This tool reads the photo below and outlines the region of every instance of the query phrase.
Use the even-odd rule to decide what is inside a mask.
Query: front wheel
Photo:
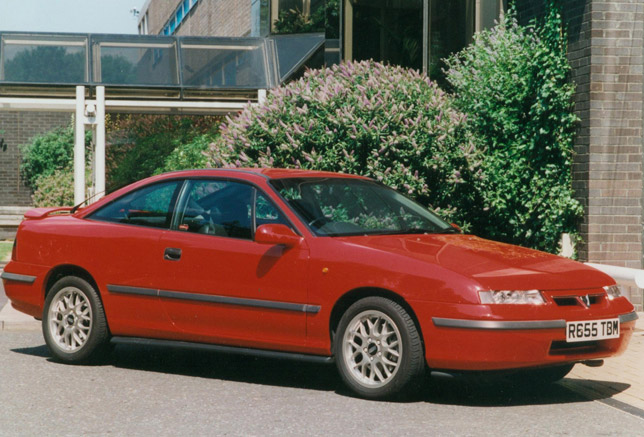
[[[334,343],[334,352],[340,375],[346,384],[359,396],[369,399],[386,399],[405,392],[418,382],[425,368],[423,349],[419,333],[412,319],[405,309],[397,303],[389,299],[381,297],[368,297],[353,304],[345,313],[339,323]]]
[[[55,358],[66,363],[80,363],[96,357],[108,350],[109,335],[102,303],[95,289],[86,281],[76,276],[69,276],[58,280],[51,289],[46,298],[42,324],[45,341]]]

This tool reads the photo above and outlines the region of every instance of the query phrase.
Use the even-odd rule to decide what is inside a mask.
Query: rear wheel
[[[359,396],[370,399],[385,399],[407,392],[419,381],[425,367],[423,349],[419,333],[412,319],[405,309],[392,300],[381,297],[369,297],[354,303],[341,318],[334,343],[334,351],[339,372],[345,383]]]
[[[45,341],[55,358],[66,363],[80,363],[101,356],[109,350],[108,346],[109,334],[102,303],[95,289],[85,280],[74,276],[70,276],[61,279],[54,284],[46,298],[42,324]]]

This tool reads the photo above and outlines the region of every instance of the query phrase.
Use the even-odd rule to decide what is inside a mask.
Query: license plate
[[[619,338],[620,332],[620,326],[618,317],[613,319],[608,319],[588,321],[584,321],[566,322],[566,343],[577,342],[615,338]]]

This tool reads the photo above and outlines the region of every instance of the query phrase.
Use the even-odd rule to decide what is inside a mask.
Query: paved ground
[[[70,366],[54,362],[38,331],[1,331],[0,340],[0,435],[15,436],[67,435],[148,436],[184,435],[199,436],[369,436],[545,436],[642,436],[644,418],[605,404],[602,397],[582,395],[559,383],[532,388],[498,384],[478,377],[428,378],[420,396],[407,402],[371,402],[352,397],[342,385],[334,366],[233,356],[200,351],[133,345],[118,345],[107,363],[91,366]]]

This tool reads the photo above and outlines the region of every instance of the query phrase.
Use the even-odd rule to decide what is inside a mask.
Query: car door
[[[163,270],[165,287],[160,293],[161,301],[173,323],[192,341],[208,341],[237,346],[297,350],[303,346],[305,341],[307,311],[316,311],[307,305],[307,270],[309,254],[306,246],[287,248],[283,246],[256,243],[253,238],[256,226],[265,223],[289,223],[267,195],[250,184],[235,180],[195,179],[187,183],[179,203],[173,230],[166,232],[162,238],[162,245],[167,254]]]
[[[115,335],[146,336],[165,336],[172,331],[172,326],[157,297],[157,290],[163,285],[158,271],[164,267],[160,239],[164,232],[170,227],[175,205],[183,180],[171,180],[145,186],[124,195],[94,212],[87,219],[87,236],[83,240],[84,247],[78,251],[90,263],[96,267],[95,276],[101,291],[110,330]]]

